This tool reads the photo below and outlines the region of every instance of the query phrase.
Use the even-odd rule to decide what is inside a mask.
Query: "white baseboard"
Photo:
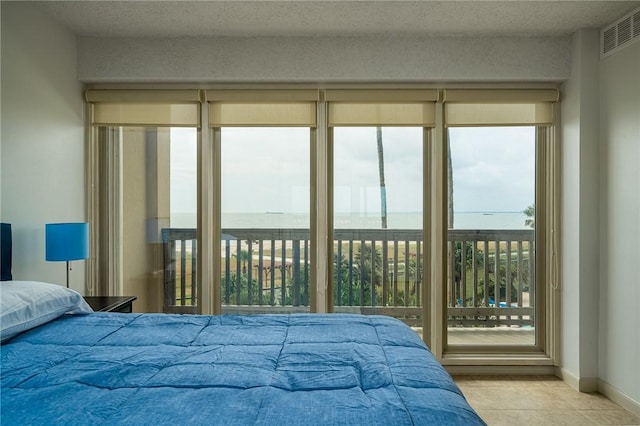
[[[610,399],[614,402],[622,407],[636,416],[640,417],[640,402],[634,400],[629,397],[616,388],[602,380],[598,380],[598,391]]]
[[[444,365],[451,375],[457,375],[554,375],[560,378],[570,386],[580,392],[588,393],[593,392],[599,392],[623,408],[636,416],[640,417],[640,402],[634,400],[613,386],[601,379],[595,378],[579,378],[568,371],[559,367],[545,366],[482,366],[476,365],[472,366],[466,365]]]
[[[640,402],[634,400],[613,386],[601,379],[591,378],[584,378],[580,379],[575,376],[564,369],[559,368],[556,372],[556,375],[564,380],[568,385],[581,392],[599,392],[623,408],[635,415],[640,417]]]
[[[574,375],[566,370],[561,368],[556,370],[556,375],[562,379],[566,383],[573,388],[581,392],[587,393],[591,392],[595,392],[599,390],[599,379],[595,378],[579,378]]]

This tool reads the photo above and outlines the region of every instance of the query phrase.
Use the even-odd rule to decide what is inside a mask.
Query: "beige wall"
[[[598,182],[599,145],[598,130],[598,60],[599,32],[595,30],[582,30],[573,35],[572,68],[571,78],[563,85],[561,142],[562,152],[562,235],[561,239],[562,275],[560,291],[562,303],[562,367],[566,373],[583,382],[578,386],[588,391],[589,381],[593,387],[598,374],[597,368],[598,326],[598,259],[599,253],[598,214],[599,199]]]
[[[635,412],[640,415],[640,284],[638,269],[640,261],[640,42],[633,43],[599,62],[600,110],[600,187],[601,191],[600,216],[600,230],[602,237],[600,243],[599,343],[599,376],[602,381],[635,402]]]
[[[43,15],[29,2],[3,2],[1,6],[1,115],[0,154],[1,158],[0,177],[1,186],[0,216],[2,221],[13,224],[13,275],[15,280],[36,280],[66,285],[65,262],[45,262],[45,223],[85,221],[84,124],[84,109],[81,84],[77,79],[77,47],[75,35]],[[85,267],[88,261],[74,261],[70,275],[70,286],[82,293],[85,288]]]

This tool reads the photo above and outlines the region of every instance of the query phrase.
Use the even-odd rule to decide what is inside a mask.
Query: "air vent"
[[[618,20],[614,23],[601,30],[601,58],[608,56],[628,45],[640,39],[640,9],[637,9]]]
[[[603,40],[603,53],[606,54],[614,50],[617,46],[617,28],[614,26],[604,31]]]

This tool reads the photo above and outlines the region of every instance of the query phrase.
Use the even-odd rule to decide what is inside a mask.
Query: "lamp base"
[[[69,288],[69,275],[70,267],[70,263],[67,259],[66,264],[67,269],[66,272],[66,287]]]

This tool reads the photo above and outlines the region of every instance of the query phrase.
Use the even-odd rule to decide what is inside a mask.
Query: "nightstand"
[[[94,311],[99,312],[107,312],[132,313],[132,303],[138,298],[135,296],[88,296],[84,298]]]

